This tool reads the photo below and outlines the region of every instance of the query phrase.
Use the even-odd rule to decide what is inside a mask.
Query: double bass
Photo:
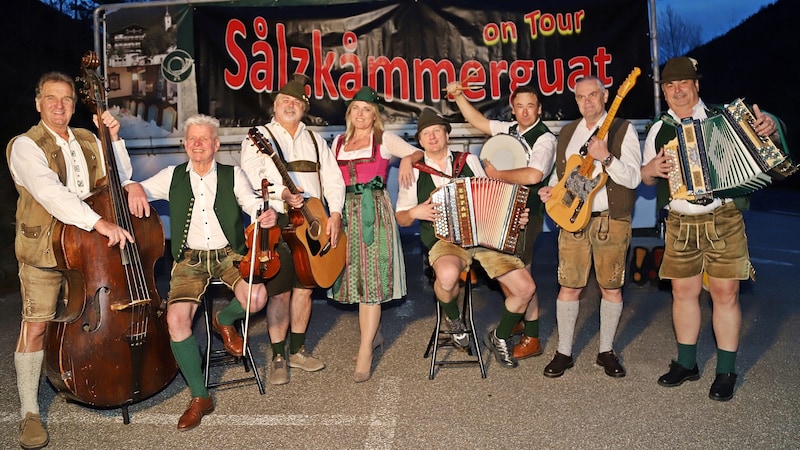
[[[88,232],[74,226],[58,223],[53,233],[53,243],[58,269],[65,274],[65,312],[55,321],[48,323],[45,336],[45,372],[51,384],[67,399],[98,408],[122,408],[124,423],[129,423],[127,406],[158,393],[175,377],[178,369],[170,348],[165,306],[156,289],[154,271],[155,263],[164,253],[164,232],[158,214],[136,219],[130,214],[126,194],[122,187],[108,129],[98,119],[98,133],[106,166],[106,176],[98,181],[91,195],[84,201],[103,218],[127,230],[136,242],[126,244],[123,250],[118,246],[108,247],[108,239],[94,231]],[[77,81],[82,99],[99,118],[105,109],[105,88],[96,70],[100,62],[94,52],[87,52],[82,59],[81,76]]]

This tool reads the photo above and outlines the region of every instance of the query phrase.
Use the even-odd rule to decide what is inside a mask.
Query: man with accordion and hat
[[[448,147],[449,134],[452,129],[448,120],[428,107],[419,116],[417,127],[416,139],[424,150],[423,164],[415,164],[414,174],[415,180],[410,187],[399,189],[396,211],[398,226],[411,226],[416,219],[420,221],[420,236],[428,251],[428,259],[435,273],[434,292],[444,314],[455,344],[465,348],[469,347],[469,338],[456,301],[460,288],[459,284],[460,274],[469,269],[473,259],[479,261],[489,277],[498,280],[506,296],[500,321],[497,327],[488,331],[484,341],[502,367],[513,368],[519,365],[510,340],[513,326],[521,320],[536,289],[534,282],[529,271],[525,270],[525,264],[518,256],[483,247],[466,248],[436,237],[433,223],[442,213],[430,197],[433,192],[458,177],[487,177],[478,158],[470,153],[451,152]],[[525,226],[528,221],[527,209],[520,217],[520,225]]]
[[[749,256],[743,218],[736,201],[730,198],[714,198],[704,202],[696,202],[679,198],[671,198],[668,180],[680,162],[665,154],[665,147],[678,136],[682,119],[689,118],[702,121],[710,118],[716,109],[706,105],[699,96],[699,80],[701,76],[697,70],[697,61],[688,57],[677,57],[667,61],[659,82],[669,110],[658,119],[650,129],[646,138],[641,172],[643,183],[658,186],[658,208],[669,207],[666,220],[665,251],[659,273],[661,279],[671,279],[673,299],[672,312],[679,357],[671,362],[669,371],[658,379],[658,384],[665,387],[674,387],[700,378],[696,357],[701,323],[701,309],[699,298],[703,289],[705,273],[712,302],[712,320],[717,349],[716,375],[709,392],[709,399],[725,402],[733,397],[737,378],[735,364],[739,343],[742,315],[738,297],[740,280],[747,280],[754,273]],[[785,146],[777,121],[769,115],[761,112],[757,105],[753,105],[753,131],[761,137],[770,138],[778,145]]]

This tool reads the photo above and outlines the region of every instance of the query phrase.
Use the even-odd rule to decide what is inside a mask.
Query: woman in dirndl
[[[391,157],[403,158],[398,177],[402,183],[410,183],[413,179],[411,161],[420,159],[423,153],[395,134],[385,131],[380,115],[383,108],[379,95],[370,87],[362,87],[347,106],[345,133],[336,137],[333,142],[333,148],[347,187],[343,214],[348,241],[348,259],[344,269],[330,291],[331,298],[343,304],[359,304],[360,343],[356,361],[354,379],[356,383],[367,381],[371,376],[373,353],[384,342],[379,330],[382,303],[403,297],[406,293],[405,266],[398,229],[390,196],[385,188]],[[404,158],[418,152],[416,157]]]

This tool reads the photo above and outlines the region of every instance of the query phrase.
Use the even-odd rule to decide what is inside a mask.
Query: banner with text
[[[177,51],[184,51],[193,62],[197,91],[197,111],[218,117],[224,126],[248,127],[268,121],[271,115],[272,95],[298,71],[312,79],[307,91],[312,105],[306,117],[310,125],[343,125],[346,103],[364,84],[373,87],[385,100],[385,123],[413,123],[421,110],[428,105],[457,121],[463,121],[454,102],[448,100],[443,90],[450,81],[465,80],[469,87],[464,94],[489,118],[513,120],[507,98],[516,86],[532,84],[542,92],[544,120],[568,120],[580,117],[573,95],[576,80],[589,74],[599,77],[610,90],[610,97],[634,67],[640,67],[644,75],[623,103],[618,115],[629,118],[649,118],[653,116],[653,84],[644,82],[651,73],[647,0],[600,0],[472,1],[392,0],[315,6],[252,6],[242,7],[214,4],[194,4],[176,35]],[[165,81],[163,92],[171,92]],[[180,79],[166,81],[180,83]]]

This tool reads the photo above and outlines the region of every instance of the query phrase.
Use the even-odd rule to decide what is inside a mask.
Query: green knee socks
[[[217,315],[217,319],[220,325],[230,326],[237,320],[245,318],[246,312],[237,299],[233,298],[226,307],[219,311]]]
[[[193,398],[198,397],[207,398],[209,393],[205,385],[205,380],[202,371],[199,347],[193,335],[180,342],[170,341],[170,345],[174,356],[179,367],[190,389]]]

